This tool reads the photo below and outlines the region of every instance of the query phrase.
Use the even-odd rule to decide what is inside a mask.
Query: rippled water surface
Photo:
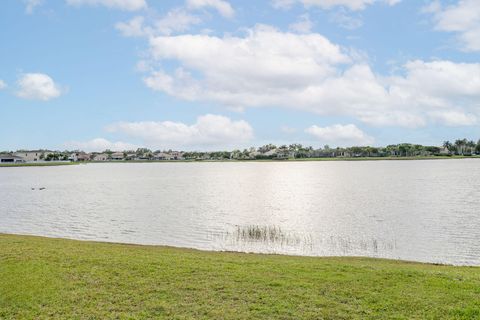
[[[316,162],[150,163],[89,164],[76,166],[0,168],[0,232],[132,243],[168,245],[202,249],[278,253],[319,256],[334,255],[349,255],[394,258],[440,263],[480,265],[480,159],[461,160]]]

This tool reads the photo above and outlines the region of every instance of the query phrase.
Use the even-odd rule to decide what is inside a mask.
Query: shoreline
[[[14,235],[0,234],[0,319],[88,318],[181,319],[420,319],[472,319],[480,317],[480,304],[478,298],[478,288],[480,284],[480,267],[459,267],[380,259],[343,257],[309,257],[202,251],[169,247],[121,244]]]
[[[62,166],[77,165],[81,163],[77,162],[32,162],[30,163],[11,163],[13,164],[7,163],[0,163],[0,168],[3,167],[43,167],[58,166]]]
[[[0,233],[0,240],[2,236],[11,237],[23,237],[37,239],[64,241],[70,241],[88,244],[111,245],[126,246],[140,248],[163,249],[210,254],[231,254],[253,256],[273,256],[298,259],[347,259],[369,259],[375,261],[382,261],[407,264],[413,264],[429,266],[439,266],[461,268],[478,268],[480,272],[480,265],[460,265],[444,263],[426,262],[412,260],[408,260],[363,256],[326,256],[304,255],[299,255],[276,253],[266,253],[223,250],[209,250],[190,247],[182,247],[169,245],[149,244],[144,244],[125,242],[120,242],[96,240],[81,239],[58,237],[45,236],[33,234]]]
[[[312,162],[357,161],[414,161],[437,160],[453,160],[476,159],[480,159],[480,156],[427,156],[423,157],[369,157],[347,158],[338,157],[326,158],[308,158],[286,159],[263,159],[241,160],[225,159],[217,160],[213,159],[209,160],[131,160],[127,161],[123,160],[119,161],[96,161],[74,162],[44,162],[22,163],[16,163],[12,164],[6,163],[0,163],[0,168],[11,167],[39,167],[62,166],[89,164],[116,164],[153,163],[220,163],[218,162],[227,163],[271,162],[281,163],[290,162]]]

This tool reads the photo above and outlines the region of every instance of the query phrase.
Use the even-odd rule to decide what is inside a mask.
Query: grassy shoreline
[[[77,165],[80,163],[76,162],[33,162],[31,163],[0,163],[0,167],[39,167],[58,166],[73,165]]]
[[[46,162],[24,163],[16,163],[12,164],[4,163],[0,163],[0,168],[5,167],[42,167],[87,164],[105,164],[120,163],[124,164],[139,163],[190,163],[213,162],[224,162],[233,163],[240,162],[244,163],[253,162],[299,162],[332,161],[395,161],[432,160],[463,159],[480,159],[480,156],[419,156],[417,157],[368,157],[346,158],[339,157],[333,158],[303,158],[279,160],[273,159],[236,160],[231,160],[227,159],[221,160],[149,160],[113,161],[99,161],[77,162]]]
[[[480,268],[443,266],[406,262],[363,258],[319,258],[233,253],[210,252],[164,247],[91,242],[0,234],[0,318],[5,319],[65,319],[125,319],[260,319],[472,319],[480,317]]]

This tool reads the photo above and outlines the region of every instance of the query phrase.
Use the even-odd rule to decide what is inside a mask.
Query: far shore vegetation
[[[447,266],[377,259],[345,257],[325,257],[320,258],[221,252],[207,252],[167,247],[101,243],[0,234],[0,319],[480,319],[480,268]]]
[[[135,150],[127,150],[119,151],[105,150],[101,152],[86,152],[79,150],[67,151],[33,150],[4,151],[0,153],[0,165],[40,163],[45,166],[49,163],[62,164],[66,162],[109,162],[114,161],[133,162],[168,161],[226,161],[235,160],[239,161],[264,160],[308,160],[312,161],[329,160],[398,160],[440,159],[480,157],[480,140],[476,142],[471,140],[459,139],[452,142],[446,141],[440,146],[427,146],[416,144],[405,143],[381,147],[363,146],[341,147],[331,147],[327,145],[316,149],[310,146],[304,146],[300,144],[280,145],[268,144],[257,148],[253,147],[248,149],[228,151],[184,151],[162,150],[151,150],[147,148],[139,148]]]

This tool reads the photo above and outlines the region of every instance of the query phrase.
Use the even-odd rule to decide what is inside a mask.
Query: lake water
[[[462,265],[480,265],[480,159],[460,160],[313,162],[261,162],[143,163],[93,164],[74,166],[0,168],[0,232],[118,242],[177,246],[211,250],[225,250],[319,256],[368,256]]]

